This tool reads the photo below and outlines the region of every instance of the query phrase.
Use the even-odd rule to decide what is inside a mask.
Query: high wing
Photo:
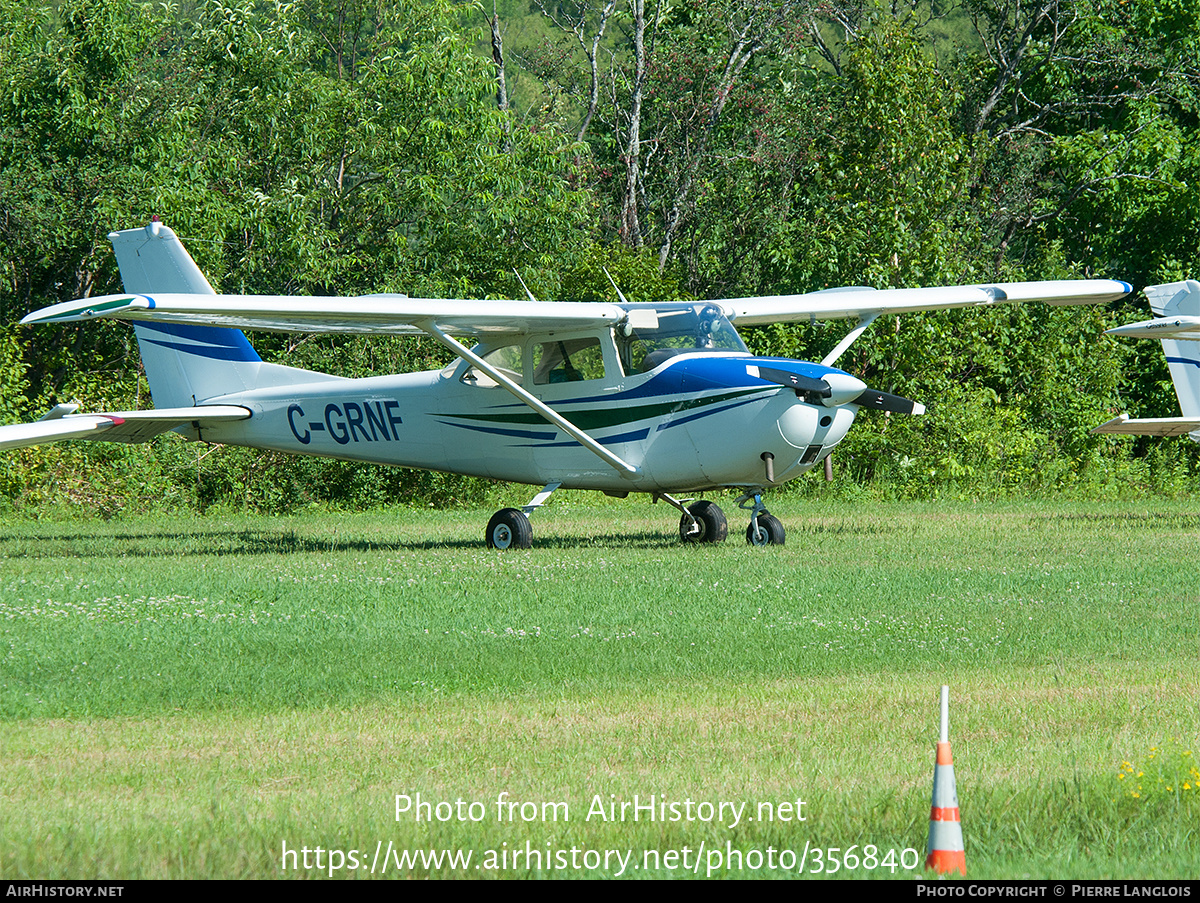
[[[136,443],[144,442],[163,432],[187,425],[201,430],[206,423],[235,421],[249,418],[252,412],[240,406],[212,405],[187,408],[128,411],[92,414],[76,414],[77,405],[59,405],[35,423],[0,426],[0,450],[18,448],[74,438]]]
[[[182,323],[289,332],[425,334],[432,323],[448,334],[479,337],[488,333],[522,334],[534,331],[596,328],[612,325],[624,319],[627,313],[615,304],[587,302],[564,302],[416,299],[401,295],[333,296],[284,296],[168,293],[138,294],[130,293],[75,300],[38,310],[23,318],[22,324],[54,323],[104,318]]]
[[[1104,303],[1121,298],[1133,289],[1128,283],[1114,280],[1062,280],[1056,281],[1009,283],[947,287],[877,290],[869,288],[835,288],[806,294],[729,299],[714,302],[727,308],[737,325],[761,325],[775,322],[854,318],[865,320],[881,315],[944,309],[994,305],[1003,303],[1037,301],[1060,306]]]
[[[420,299],[399,295],[338,296],[219,295],[168,293],[141,294],[127,293],[70,301],[35,311],[20,321],[24,324],[64,322],[112,317],[129,320],[158,321],[293,332],[424,334],[432,323],[447,334],[480,337],[488,333],[522,334],[537,331],[596,328],[616,324],[629,316],[626,308],[610,303]],[[852,318],[868,321],[879,315],[1033,301],[1059,305],[1096,304],[1121,298],[1132,289],[1127,283],[1113,280],[1076,280],[883,290],[847,287],[804,294],[715,300],[739,326],[788,321]]]

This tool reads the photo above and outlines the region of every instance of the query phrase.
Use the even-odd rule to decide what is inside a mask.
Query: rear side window
[[[522,381],[523,365],[523,347],[519,345],[507,345],[482,353],[483,360],[519,385]],[[464,383],[481,387],[489,387],[499,385],[487,373],[470,366],[461,378]]]
[[[533,347],[532,364],[534,373],[533,384],[540,385],[601,379],[605,376],[601,345],[596,337],[541,342]]]

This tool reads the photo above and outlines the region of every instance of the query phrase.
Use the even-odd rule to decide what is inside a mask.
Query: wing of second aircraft
[[[40,420],[32,423],[0,426],[0,450],[37,445],[74,438],[136,443],[146,441],[159,434],[183,425],[194,425],[202,429],[206,423],[242,420],[251,416],[250,411],[240,406],[220,405],[203,405],[198,407],[98,413],[94,414],[75,414],[75,405],[59,405]]]

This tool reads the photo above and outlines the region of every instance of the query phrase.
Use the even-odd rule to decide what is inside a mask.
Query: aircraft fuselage
[[[205,402],[240,405],[252,412],[248,420],[182,432],[206,441],[486,477],[530,484],[561,483],[563,487],[611,491],[680,492],[727,486],[771,486],[793,479],[821,461],[849,430],[858,408],[851,403],[830,407],[806,401],[797,391],[756,375],[762,367],[815,379],[842,371],[805,362],[755,357],[743,352],[686,352],[674,354],[649,372],[557,382],[526,380],[531,393],[640,471],[627,477],[463,360],[443,370],[359,379],[328,379],[226,395]]]

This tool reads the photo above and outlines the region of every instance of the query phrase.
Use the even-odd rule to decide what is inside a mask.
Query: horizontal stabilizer
[[[1161,318],[1128,324],[1106,330],[1107,334],[1124,337],[1159,339],[1173,339],[1200,340],[1200,317],[1179,317]]]
[[[249,418],[252,414],[247,408],[230,405],[212,405],[199,407],[99,413],[95,414],[57,414],[64,406],[58,406],[47,417],[34,423],[0,426],[0,450],[46,444],[65,439],[90,439],[131,443],[145,442],[157,435],[180,426],[192,424],[201,427],[208,423],[237,421]]]
[[[50,443],[64,439],[79,438],[100,438],[94,433],[119,425],[121,421],[112,415],[70,415],[66,417],[47,420],[40,420],[35,423],[0,426],[0,449],[11,449]]]
[[[1124,414],[1095,428],[1090,432],[1097,434],[1147,435],[1162,437],[1181,436],[1200,429],[1200,420],[1186,417],[1162,418],[1132,419]]]

